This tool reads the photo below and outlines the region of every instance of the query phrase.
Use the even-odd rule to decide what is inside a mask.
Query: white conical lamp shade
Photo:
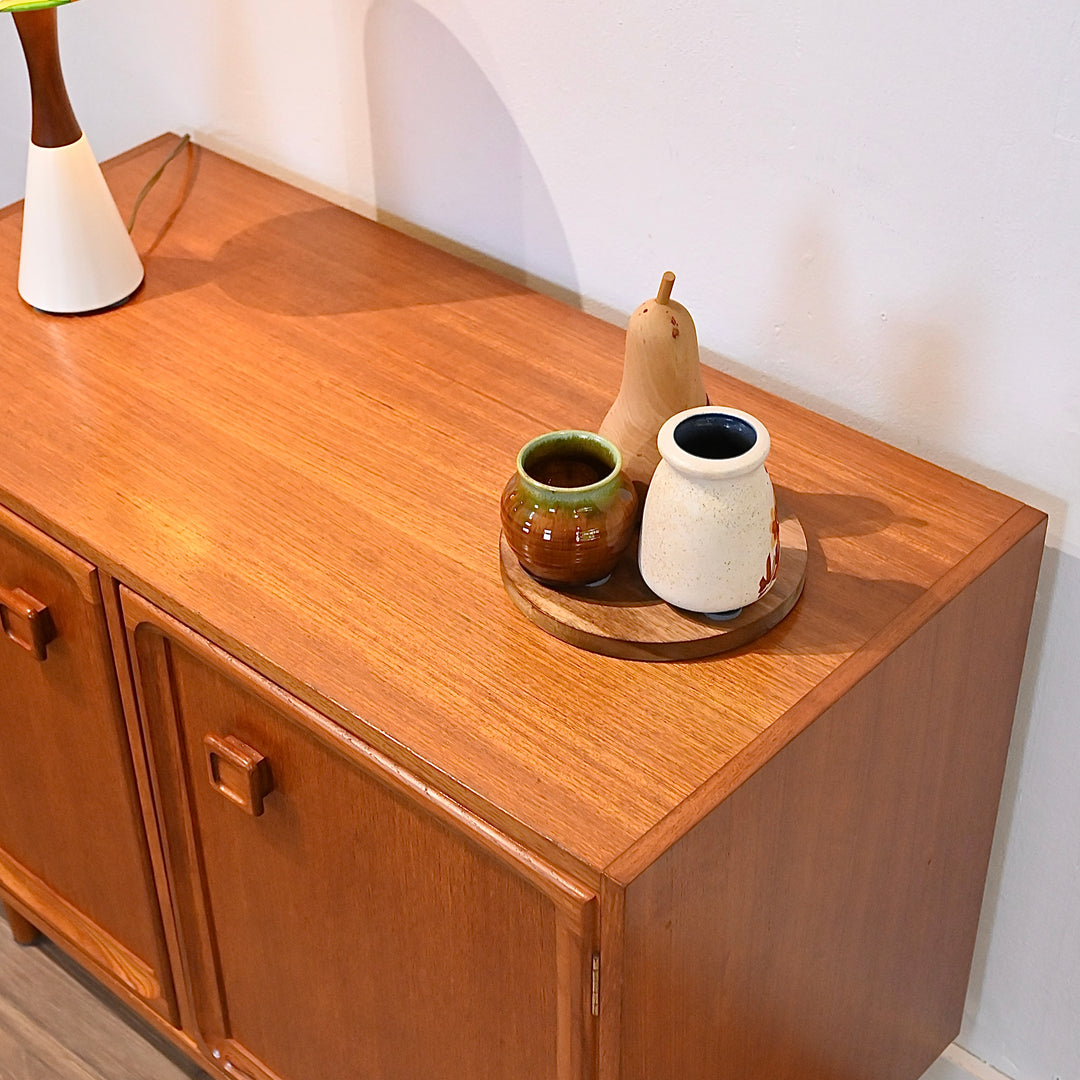
[[[75,142],[63,147],[42,147],[31,143],[29,150],[18,288],[23,299],[34,307],[49,313],[78,313],[100,310],[120,303],[132,295],[143,281],[143,267],[84,134]]]

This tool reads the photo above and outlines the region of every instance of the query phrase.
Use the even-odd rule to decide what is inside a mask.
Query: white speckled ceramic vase
[[[680,412],[664,423],[657,437],[661,460],[650,485],[642,519],[639,562],[643,579],[657,595],[675,607],[699,613],[731,616],[766,593],[775,581],[779,560],[779,534],[774,491],[764,464],[771,446],[768,431],[757,418],[736,409],[711,405]]]

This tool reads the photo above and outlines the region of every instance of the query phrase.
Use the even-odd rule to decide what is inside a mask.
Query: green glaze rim
[[[597,494],[612,486],[617,481],[622,470],[622,456],[617,446],[609,440],[595,433],[576,429],[564,429],[545,433],[530,440],[519,451],[516,464],[518,476],[524,484],[556,501],[579,501],[582,495]],[[576,449],[579,453],[585,451],[599,455],[605,462],[610,461],[612,465],[608,473],[591,484],[575,487],[564,487],[548,484],[537,480],[527,471],[526,462],[541,450],[555,448]]]

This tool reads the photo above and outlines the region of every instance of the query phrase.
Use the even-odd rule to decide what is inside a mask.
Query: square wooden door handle
[[[203,737],[210,784],[228,800],[252,816],[263,814],[263,800],[273,789],[273,781],[269,761],[259,752],[232,735],[224,736],[211,733]]]
[[[28,651],[39,661],[47,659],[47,645],[56,638],[56,631],[48,608],[21,589],[8,590],[0,586],[0,624],[7,637]]]

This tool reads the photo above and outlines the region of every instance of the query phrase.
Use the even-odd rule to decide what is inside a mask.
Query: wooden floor
[[[30,948],[14,944],[4,918],[0,915],[0,1080],[209,1080],[207,1074],[195,1067],[45,939]]]

